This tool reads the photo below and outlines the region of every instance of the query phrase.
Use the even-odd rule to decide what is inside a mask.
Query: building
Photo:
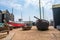
[[[53,16],[54,24],[54,28],[57,28],[55,27],[60,26],[60,4],[56,4],[52,6],[53,12]]]
[[[0,9],[0,22],[2,22],[2,11]]]
[[[3,19],[6,19],[7,22],[10,20],[14,21],[14,15],[12,14],[7,10],[1,11],[0,9],[0,22],[3,22]]]
[[[23,19],[19,19],[17,20],[21,22],[22,20]]]
[[[2,19],[4,19],[5,18],[7,22],[10,20],[10,14],[8,10],[4,10],[3,12],[2,10]]]
[[[12,12],[10,15],[10,20],[13,21],[14,21],[14,14]]]

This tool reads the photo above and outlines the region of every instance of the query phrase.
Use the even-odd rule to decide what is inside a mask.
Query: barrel
[[[53,15],[54,24],[54,28],[57,28],[57,26],[60,25],[60,4],[54,4],[56,5],[52,5]],[[59,26],[59,27],[60,27],[60,26]]]

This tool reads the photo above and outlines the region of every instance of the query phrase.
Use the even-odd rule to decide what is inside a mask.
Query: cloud
[[[22,10],[22,6],[20,4],[14,3],[10,5],[12,7],[18,10]]]
[[[0,4],[7,6],[12,8],[13,6],[13,8],[18,10],[22,10],[22,6],[23,8],[22,4],[20,4],[19,5],[18,0],[0,0]],[[33,6],[38,8],[39,6],[39,0],[24,0],[25,2],[24,7],[27,8],[30,4],[33,5]],[[41,0],[41,4],[42,6],[46,6],[52,4],[52,0]],[[54,3],[54,0],[53,1]]]
[[[25,0],[25,6],[23,7],[28,7],[30,4],[36,7],[39,7],[39,0]],[[50,9],[52,4],[53,4],[54,0],[41,0],[41,6],[43,7],[44,6],[48,6],[49,8],[48,4],[49,6],[50,4]]]
[[[53,4],[54,4],[54,0],[42,0],[41,3],[42,7],[45,7],[47,9],[51,9]]]
[[[26,7],[29,7],[30,5],[33,5],[34,8],[37,7],[37,10],[39,8],[39,0],[24,0],[25,3],[23,3],[23,7],[22,4],[20,4],[20,2],[18,3],[18,0],[0,0],[0,4],[12,8],[13,7],[14,9],[16,9],[16,10],[22,10],[22,7],[24,8],[27,8],[27,9],[23,9],[24,11],[30,11],[30,9]],[[48,12],[45,11],[46,15],[49,15],[47,13],[49,12],[49,10],[51,8],[52,3],[54,2],[54,0],[41,0],[41,5],[45,7],[45,10],[48,10]],[[19,17],[17,15],[16,20],[21,17]],[[35,13],[35,10],[32,9],[31,11],[33,11]],[[39,12],[37,12],[38,15],[40,15],[38,14]],[[28,12],[25,12],[27,14]],[[18,13],[19,13],[20,11]],[[27,9],[28,9],[28,10]],[[35,14],[34,14],[35,15]],[[47,18],[46,19],[47,19]]]
[[[21,10],[22,9],[22,5],[17,3],[17,0],[0,0],[0,4],[8,7],[13,8],[17,10]]]
[[[52,0],[42,0],[41,3],[42,6],[45,6],[52,3]]]
[[[25,7],[28,7],[30,4],[36,7],[38,7],[39,3],[39,0],[25,0]]]

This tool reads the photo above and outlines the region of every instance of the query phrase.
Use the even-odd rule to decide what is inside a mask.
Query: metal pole
[[[21,13],[21,20],[22,18],[22,11]]]
[[[44,18],[44,7],[42,7],[43,15],[43,20]]]
[[[29,17],[29,21],[31,21],[30,15]]]
[[[39,8],[40,18],[41,20],[41,1],[39,0]]]
[[[12,9],[12,15],[13,13],[13,7]]]
[[[29,15],[29,27],[31,24],[31,19]]]

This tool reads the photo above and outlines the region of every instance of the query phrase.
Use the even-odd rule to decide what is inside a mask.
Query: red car
[[[25,27],[23,26],[27,25],[22,22],[8,22],[8,24],[12,25],[14,27]]]

